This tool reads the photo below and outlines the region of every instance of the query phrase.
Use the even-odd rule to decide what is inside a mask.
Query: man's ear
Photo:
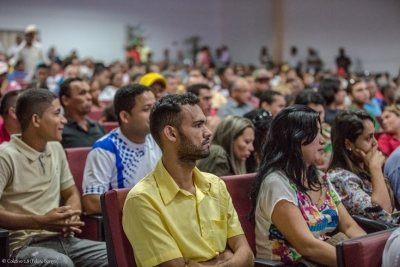
[[[269,110],[269,104],[265,101],[261,103],[261,107],[265,110]]]
[[[163,130],[163,133],[168,140],[172,142],[176,142],[178,134],[175,128],[171,126],[165,126]]]
[[[121,122],[126,124],[129,123],[129,116],[130,116],[126,111],[122,111],[119,113],[119,117]]]
[[[13,119],[17,120],[16,111],[15,113],[16,108],[14,107],[10,107],[8,110],[8,115]]]
[[[60,100],[62,106],[68,106],[69,104],[69,97],[68,97],[65,95],[63,95]]]
[[[35,114],[31,117],[31,121],[34,127],[39,128],[40,126],[41,118],[36,114]]]

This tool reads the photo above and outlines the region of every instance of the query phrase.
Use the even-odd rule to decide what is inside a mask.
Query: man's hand
[[[55,232],[63,232],[64,234],[71,231],[79,233],[82,231],[78,228],[85,224],[78,219],[75,219],[81,214],[81,210],[71,210],[71,206],[64,206],[53,209],[41,216],[38,216],[39,229],[42,229]]]
[[[234,255],[232,251],[228,248],[226,250],[221,253],[221,254],[214,258],[205,262],[202,262],[198,263],[192,260],[188,261],[187,265],[188,267],[203,266],[219,266],[217,265],[227,261]]]
[[[80,226],[70,226],[65,230],[63,235],[64,237],[73,236],[76,234],[74,233],[80,233],[83,231],[80,228]],[[70,219],[66,219],[66,224],[70,224],[72,222],[80,222],[80,217],[79,215],[74,215],[76,216],[72,216]]]

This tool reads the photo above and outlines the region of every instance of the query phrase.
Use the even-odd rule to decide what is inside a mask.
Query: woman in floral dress
[[[329,234],[337,228],[349,238],[366,234],[351,217],[341,203],[338,195],[326,175],[319,171],[315,165],[320,159],[324,151],[324,145],[325,141],[321,134],[321,125],[318,113],[306,106],[294,105],[281,111],[273,120],[264,150],[263,164],[255,180],[252,193],[253,207],[250,218],[254,220],[256,225],[256,241],[257,257],[284,262],[288,266],[292,265],[295,261],[302,257],[327,266],[337,266],[335,247],[325,242],[330,238]]]
[[[389,184],[385,182],[385,178],[382,172],[382,168],[385,158],[381,151],[378,150],[378,143],[374,136],[374,120],[369,114],[362,110],[356,111],[344,111],[336,117],[333,123],[331,135],[332,139],[333,151],[332,160],[328,169],[328,173],[331,181],[342,200],[342,202],[350,214],[362,215],[368,218],[391,223],[397,223],[397,218],[392,217],[391,213],[394,207],[392,191]]]

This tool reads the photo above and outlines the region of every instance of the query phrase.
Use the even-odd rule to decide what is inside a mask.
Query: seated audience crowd
[[[267,260],[280,261],[289,266],[295,264],[337,266],[334,242],[366,234],[351,216],[358,215],[393,226],[399,224],[400,182],[400,109],[400,77],[392,77],[386,73],[351,73],[351,62],[343,47],[339,49],[336,71],[325,69],[316,49],[309,47],[309,55],[303,63],[298,56],[296,47],[291,47],[289,62],[274,63],[266,47],[261,48],[260,65],[235,63],[227,45],[222,45],[215,57],[208,46],[204,46],[192,59],[185,59],[182,50],[176,63],[166,50],[163,60],[154,63],[151,49],[144,45],[144,40],[127,48],[125,62],[116,61],[109,65],[86,58],[79,58],[76,50],[63,60],[57,54],[54,46],[47,55],[38,39],[36,25],[29,25],[25,31],[25,38],[19,37],[10,53],[0,55],[0,227],[9,230],[9,257],[26,262],[20,266],[32,266],[30,260],[55,260],[57,266],[109,266],[105,242],[77,238],[84,225],[81,216],[104,214],[99,197],[109,190],[126,188],[131,189],[123,208],[123,227],[134,253],[137,266],[254,266],[254,256]],[[251,192],[242,192],[252,197],[247,213],[255,228],[256,248],[249,247],[227,186],[219,177],[255,173]],[[82,169],[84,180],[79,182],[72,176],[65,152],[72,148],[85,148],[90,150]],[[390,242],[399,244],[396,235]]]

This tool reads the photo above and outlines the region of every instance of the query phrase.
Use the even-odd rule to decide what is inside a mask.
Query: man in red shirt
[[[19,123],[16,116],[15,109],[18,96],[22,91],[18,90],[15,91],[11,91],[4,95],[1,101],[0,108],[0,114],[3,118],[0,122],[0,144],[4,142],[10,141],[10,135],[13,134],[19,133],[21,132]]]

